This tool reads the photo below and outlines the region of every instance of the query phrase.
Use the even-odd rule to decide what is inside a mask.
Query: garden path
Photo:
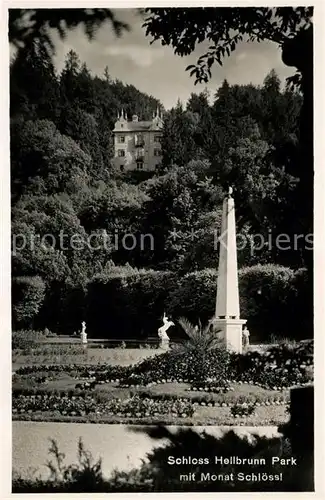
[[[47,469],[44,465],[49,458],[48,451],[51,438],[56,440],[60,451],[66,454],[66,464],[76,463],[77,455],[77,444],[80,437],[82,438],[85,448],[91,452],[95,460],[101,456],[104,476],[109,476],[113,469],[128,470],[141,465],[141,461],[146,458],[146,454],[159,445],[164,445],[164,440],[154,440],[143,433],[136,433],[132,431],[132,426],[120,425],[62,423],[13,421],[12,434],[13,445],[12,464],[13,469],[18,471],[24,476],[28,475],[28,471],[37,470],[37,474],[47,477]],[[200,432],[204,430],[211,435],[219,436],[230,429],[236,430],[237,434],[244,435],[253,433],[269,437],[278,435],[277,427],[228,427],[204,426],[206,427],[192,427]],[[177,429],[170,425],[169,429]]]

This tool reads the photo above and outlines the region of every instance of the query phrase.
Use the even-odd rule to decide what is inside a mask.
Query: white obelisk
[[[229,192],[223,203],[222,224],[219,240],[220,247],[219,252],[219,262],[217,284],[217,292],[215,318],[213,322],[215,330],[220,332],[219,335],[224,342],[227,349],[238,353],[242,353],[242,328],[246,321],[240,318],[238,278],[236,236],[235,213],[234,199],[232,197],[232,188],[229,188]]]

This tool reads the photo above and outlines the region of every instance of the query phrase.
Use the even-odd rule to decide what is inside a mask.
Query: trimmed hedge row
[[[287,267],[268,265],[258,265],[240,270],[239,279],[241,316],[247,320],[252,336],[252,340],[267,340],[272,336],[278,338],[289,338],[299,340],[313,337],[313,292],[312,287],[308,280],[307,269],[301,269],[295,272]]]
[[[88,318],[90,335],[97,335],[105,337],[133,337],[144,338],[149,335],[154,335],[161,324],[161,318],[164,310],[175,319],[183,316],[196,323],[200,320],[203,324],[210,319],[214,313],[216,294],[217,270],[210,269],[194,272],[178,278],[172,273],[156,271],[136,271],[128,268],[127,274],[116,276],[98,276],[88,287]],[[240,269],[239,276],[241,316],[248,320],[248,326],[251,332],[251,341],[268,341],[271,337],[300,339],[312,337],[312,293],[307,277],[307,271],[302,269],[295,272],[288,268],[269,264]],[[168,330],[172,339],[183,335],[177,326]]]
[[[168,297],[175,283],[175,276],[170,272],[147,270],[138,270],[126,267],[124,271],[118,274],[110,273],[97,276],[88,284],[88,307],[86,312],[87,330],[90,336],[104,338],[130,338],[145,339],[151,334],[155,335],[161,323],[162,316],[168,302]]]
[[[206,269],[181,276],[171,272],[151,270],[139,270],[126,266],[111,269],[111,271],[98,275],[88,283],[87,291],[70,289],[61,294],[58,302],[50,300],[54,292],[49,291],[51,297],[46,297],[35,321],[40,329],[51,326],[51,330],[60,333],[80,329],[81,321],[86,319],[89,338],[126,339],[146,339],[150,336],[156,336],[164,311],[175,320],[180,317],[185,317],[195,324],[200,320],[204,324],[213,316],[215,307],[217,276],[217,271],[213,269]],[[304,339],[313,337],[313,291],[306,269],[296,270],[269,264],[240,269],[239,276],[241,317],[247,319],[252,342],[267,341],[274,337],[279,338]],[[174,326],[169,331],[170,337],[174,339],[185,336],[180,327]],[[47,319],[55,316],[56,320],[51,321],[51,325],[46,324]],[[28,305],[28,314],[32,313]],[[67,314],[71,320],[66,320]],[[50,312],[45,311],[49,306]]]

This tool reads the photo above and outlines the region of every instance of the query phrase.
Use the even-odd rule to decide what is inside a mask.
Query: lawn
[[[29,366],[47,364],[55,365],[56,364],[68,364],[89,365],[108,364],[114,366],[127,366],[138,363],[142,360],[165,351],[158,348],[130,348],[126,349],[116,348],[96,348],[88,347],[82,351],[79,344],[76,350],[71,344],[71,354],[66,347],[61,349],[57,346],[45,346],[41,349],[30,349],[28,353],[24,351],[15,350],[12,355],[12,368],[14,372],[22,366]],[[80,352],[76,353],[77,349]]]
[[[12,354],[12,368],[14,372],[22,366],[29,366],[47,364],[55,365],[60,364],[97,365],[106,363],[113,366],[128,366],[139,362],[147,358],[165,351],[158,347],[122,348],[111,348],[96,346],[89,345],[85,348],[80,344],[80,340],[70,338],[69,344],[66,340],[64,344],[60,338],[53,338],[43,343],[35,348],[25,349],[15,349]],[[252,345],[249,349],[253,351],[263,352],[272,345]]]

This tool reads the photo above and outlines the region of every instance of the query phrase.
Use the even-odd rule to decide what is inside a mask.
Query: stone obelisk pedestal
[[[238,279],[237,256],[236,236],[235,213],[234,200],[232,197],[232,188],[229,188],[229,193],[223,203],[223,208],[221,234],[219,238],[220,245],[219,256],[219,263],[217,285],[217,292],[215,316],[213,323],[213,327],[216,332],[220,331],[219,336],[223,341],[227,349],[238,353],[242,353],[242,328],[246,321],[240,318],[239,300]]]

